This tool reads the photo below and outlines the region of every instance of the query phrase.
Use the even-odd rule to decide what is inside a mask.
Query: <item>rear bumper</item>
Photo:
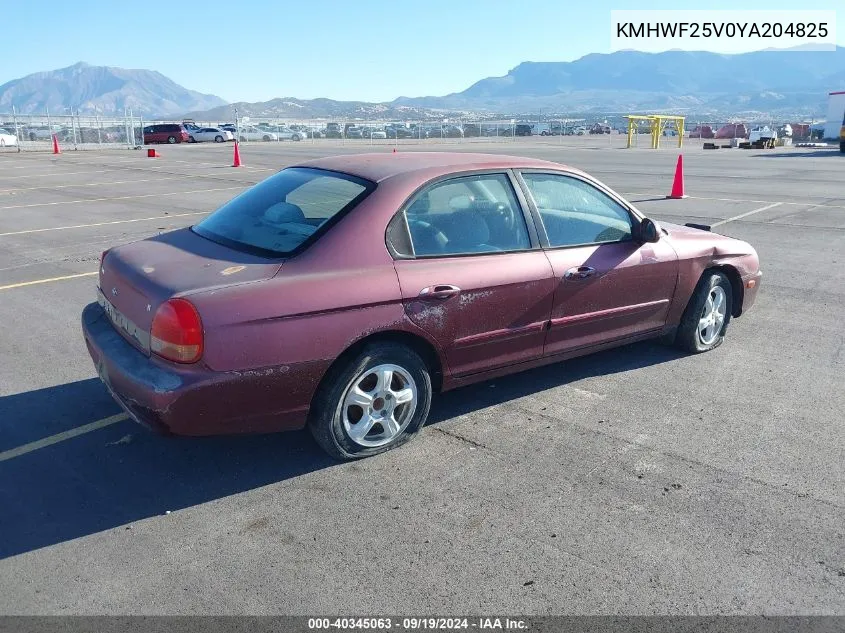
[[[98,302],[85,307],[82,314],[82,328],[88,350],[99,376],[110,393],[132,419],[156,432],[171,435],[200,436],[226,434],[275,432],[302,428],[306,422],[310,397],[303,397],[303,384],[311,384],[320,368],[309,366],[290,368],[284,372],[272,369],[243,372],[216,372],[198,365],[180,366],[144,354],[128,343],[113,327]],[[285,394],[298,394],[299,398],[285,398]]]

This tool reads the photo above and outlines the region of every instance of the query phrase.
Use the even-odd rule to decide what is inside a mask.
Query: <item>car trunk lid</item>
[[[104,259],[99,275],[99,301],[117,330],[137,348],[149,354],[149,334],[154,316],[161,303],[175,296],[184,296],[218,287],[258,281],[274,277],[284,261],[280,259],[268,259],[234,250],[206,239],[186,228],[111,249]]]

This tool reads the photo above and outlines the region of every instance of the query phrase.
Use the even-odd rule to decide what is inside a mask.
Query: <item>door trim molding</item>
[[[608,318],[612,318],[620,315],[646,311],[652,308],[662,305],[669,304],[670,299],[661,299],[653,301],[585,313],[551,319],[550,324],[550,328],[562,327],[573,323],[577,323],[588,320],[594,320],[599,321]]]

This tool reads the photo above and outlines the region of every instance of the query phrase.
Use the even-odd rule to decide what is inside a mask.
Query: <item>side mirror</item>
[[[660,230],[655,222],[649,218],[644,218],[640,224],[640,238],[643,243],[654,243],[659,241],[660,237]]]

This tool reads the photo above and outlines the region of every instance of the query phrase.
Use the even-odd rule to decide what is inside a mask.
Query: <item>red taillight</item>
[[[150,347],[151,351],[164,358],[179,363],[194,363],[201,358],[203,350],[203,333],[202,324],[199,314],[193,304],[189,300],[176,298],[168,300],[159,307],[152,322]]]

